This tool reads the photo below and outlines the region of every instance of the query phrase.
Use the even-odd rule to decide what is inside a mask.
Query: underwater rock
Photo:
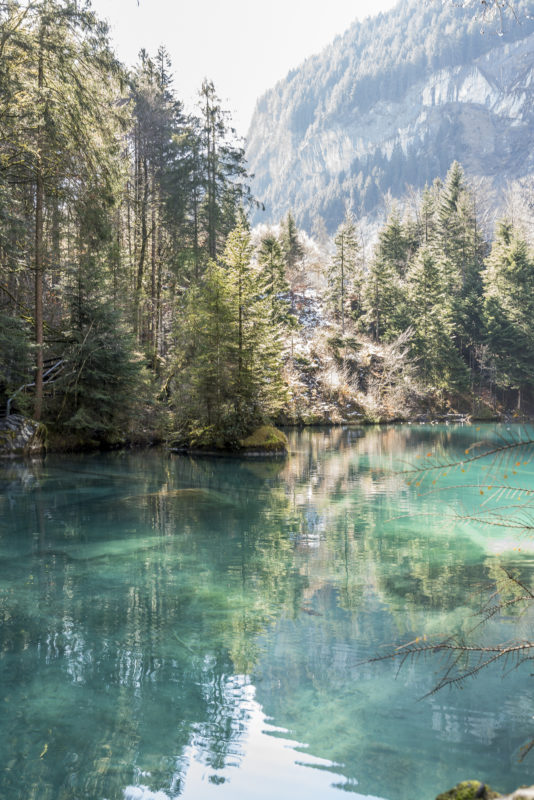
[[[501,797],[489,787],[477,780],[468,780],[460,783],[452,789],[439,795],[435,800],[490,800]]]
[[[500,800],[534,800],[534,786],[528,787],[521,787],[511,794],[504,796],[495,792],[488,786],[478,781],[464,781],[452,789],[439,795],[435,800],[477,800],[479,797],[482,800],[492,800],[497,797]]]

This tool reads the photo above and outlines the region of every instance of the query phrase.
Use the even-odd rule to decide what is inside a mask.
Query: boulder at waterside
[[[36,455],[44,451],[45,447],[45,429],[42,424],[17,414],[12,414],[0,419],[0,457]]]
[[[247,437],[239,441],[240,448],[239,452],[245,455],[251,456],[286,455],[288,451],[288,441],[287,437],[283,432],[272,426],[268,425],[264,425],[257,429]]]

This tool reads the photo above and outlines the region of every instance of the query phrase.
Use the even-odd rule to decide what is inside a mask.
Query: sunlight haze
[[[356,18],[361,19],[393,7],[395,0],[330,0],[329,4],[316,0],[272,0],[268,4],[239,0],[208,0],[194,5],[168,0],[141,0],[138,7],[136,0],[92,0],[95,11],[110,23],[112,40],[116,45],[120,58],[128,65],[135,63],[139,50],[144,46],[152,55],[162,43],[169,52],[173,64],[176,91],[190,109],[204,77],[212,79],[240,135],[246,135],[257,98],[307,57],[323,49],[337,35],[343,33]]]

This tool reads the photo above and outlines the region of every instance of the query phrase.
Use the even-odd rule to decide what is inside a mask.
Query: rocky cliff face
[[[291,207],[299,223],[310,231],[317,216],[322,216],[331,232],[341,222],[347,203],[357,215],[376,211],[386,191],[401,197],[409,184],[418,188],[444,174],[453,160],[461,161],[468,175],[489,177],[497,188],[507,181],[534,173],[534,20],[534,2],[518,6],[520,21],[508,20],[509,31],[500,36],[492,29],[481,35],[479,22],[452,4],[431,2],[425,11],[419,2],[404,2],[388,14],[353,26],[320,55],[309,59],[258,101],[248,137],[247,154],[251,171],[255,174],[253,189],[266,206],[263,221],[277,221]]]

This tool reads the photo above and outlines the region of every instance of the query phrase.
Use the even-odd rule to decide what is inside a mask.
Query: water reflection
[[[284,462],[191,459],[152,452],[48,459],[44,462],[8,464],[0,472],[0,701],[3,712],[0,723],[0,795],[18,798],[190,798],[231,797],[325,798],[344,790],[393,800],[428,796],[476,773],[506,790],[527,780],[528,768],[517,764],[517,750],[530,735],[532,697],[527,674],[515,674],[513,695],[497,673],[482,677],[460,693],[450,692],[416,703],[434,684],[436,663],[407,664],[396,680],[392,664],[361,664],[384,644],[470,626],[480,593],[495,582],[499,563],[520,567],[524,580],[531,580],[532,562],[529,552],[496,554],[497,535],[452,519],[449,509],[474,503],[472,489],[452,488],[438,497],[406,484],[398,466],[427,454],[463,453],[477,437],[492,435],[491,429],[406,427],[354,431],[338,429],[291,434],[291,458]],[[530,635],[531,619],[509,617],[485,629],[484,636],[505,638]],[[480,478],[474,465],[468,478],[471,484]]]

